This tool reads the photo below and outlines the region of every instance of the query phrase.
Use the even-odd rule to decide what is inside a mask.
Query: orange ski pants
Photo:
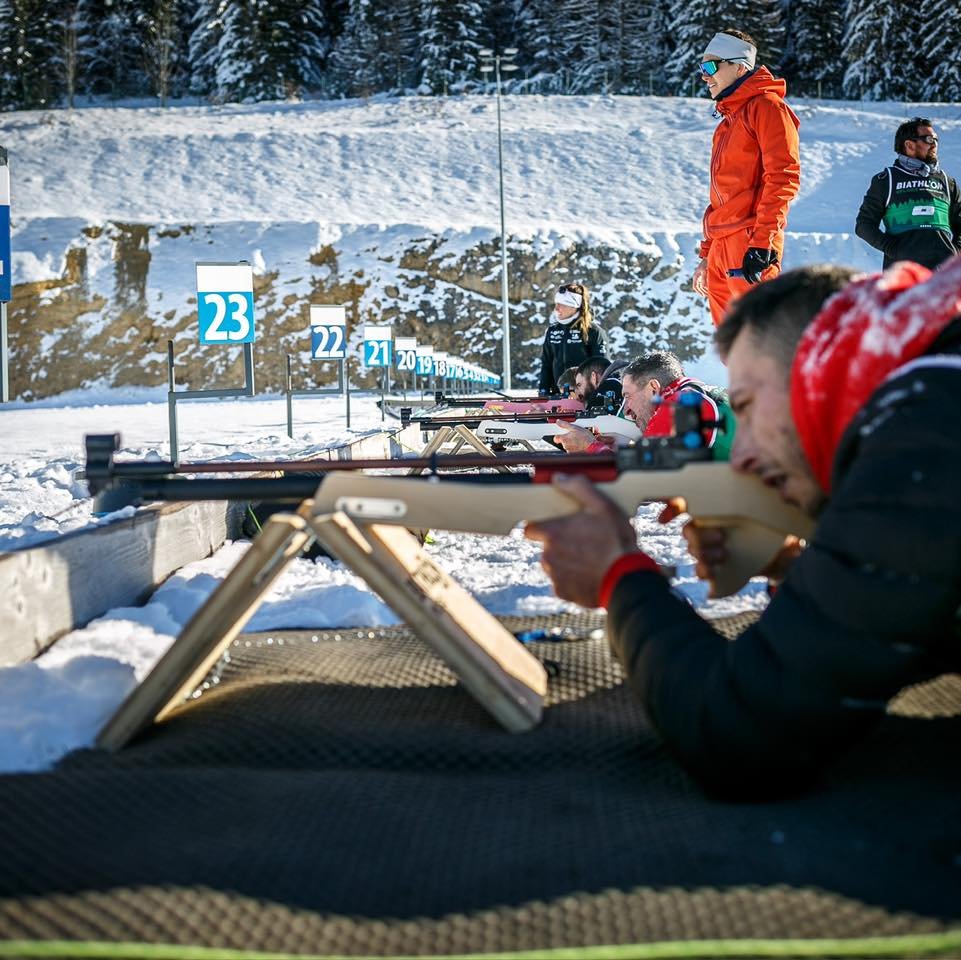
[[[708,250],[707,265],[707,283],[709,304],[714,325],[719,325],[729,304],[752,287],[742,277],[733,278],[728,276],[728,271],[732,269],[740,270],[744,256],[749,246],[749,231],[743,230],[719,239],[713,240]],[[764,271],[762,280],[772,279],[779,274],[783,251],[784,239],[783,234],[778,234],[775,238],[774,248],[778,255],[778,262]]]

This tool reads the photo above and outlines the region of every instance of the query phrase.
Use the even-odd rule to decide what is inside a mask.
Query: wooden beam
[[[140,509],[131,517],[108,524],[69,533],[33,547],[0,555],[0,667],[18,663],[35,657],[61,635],[83,625],[112,608],[140,603],[175,570],[194,560],[206,557],[239,532],[239,509],[223,502],[151,504]]]
[[[151,504],[139,509],[134,516],[73,532],[28,548],[0,555],[0,667],[23,662],[40,654],[60,636],[85,624],[112,608],[141,604],[168,576],[186,564],[206,557],[240,533],[241,508],[222,502]],[[396,432],[378,432],[317,454],[319,471],[325,458],[341,460],[394,457],[420,450],[422,431],[410,427]]]

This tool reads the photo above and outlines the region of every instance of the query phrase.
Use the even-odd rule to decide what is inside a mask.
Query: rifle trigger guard
[[[336,510],[341,511],[352,518],[368,521],[388,520],[405,517],[407,511],[407,504],[401,500],[383,498],[369,497],[344,496],[336,499],[334,505]]]

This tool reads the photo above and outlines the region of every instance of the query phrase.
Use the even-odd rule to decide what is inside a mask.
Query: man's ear
[[[655,378],[650,378],[648,385],[651,389],[653,394],[656,395],[661,392],[661,385],[659,381]]]

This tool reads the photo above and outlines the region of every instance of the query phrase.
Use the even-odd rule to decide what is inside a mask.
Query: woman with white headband
[[[589,357],[603,355],[606,342],[606,337],[602,329],[593,322],[588,289],[578,281],[558,286],[554,296],[554,309],[543,342],[539,392],[543,396],[557,394],[559,390],[557,380],[568,368],[578,366]]]

